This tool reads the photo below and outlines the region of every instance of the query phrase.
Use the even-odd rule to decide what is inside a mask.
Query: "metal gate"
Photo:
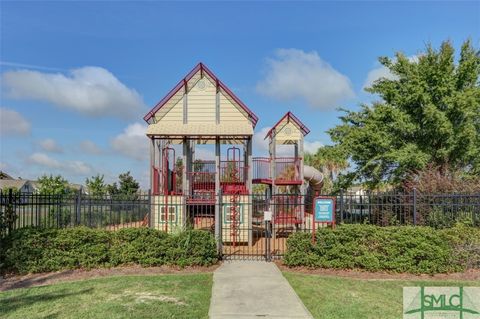
[[[220,247],[223,259],[262,260],[269,260],[281,258],[286,250],[286,243],[289,236],[295,232],[312,230],[310,226],[311,217],[309,209],[311,205],[305,201],[305,196],[297,195],[276,195],[269,197],[262,195],[240,195],[237,202],[223,196],[223,200],[220,204],[221,229],[220,234]],[[271,219],[268,214],[264,212],[271,212]]]

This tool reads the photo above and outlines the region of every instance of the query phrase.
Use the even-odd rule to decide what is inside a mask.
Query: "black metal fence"
[[[399,193],[395,192],[385,193],[355,193],[341,192],[337,197],[337,205],[336,218],[338,223],[368,223],[382,226],[397,225],[415,225],[430,226],[438,228],[452,226],[457,222],[464,222],[474,226],[480,226],[480,194],[427,194],[414,191],[410,193]]]
[[[150,207],[150,194],[123,195],[103,197],[89,196],[78,193],[63,195],[23,194],[10,191],[8,192],[0,192],[0,216],[3,224],[8,224],[8,228],[15,229],[31,226],[38,227],[53,227],[62,228],[82,225],[89,227],[110,229],[114,230],[121,228],[147,226]]]
[[[115,230],[120,228],[148,226],[151,222],[150,213],[164,215],[161,211],[164,200],[154,197],[150,193],[141,194],[98,197],[81,194],[57,195],[22,194],[0,191],[0,223],[10,223],[12,229],[30,226],[47,227],[68,227],[81,225]],[[340,192],[336,197],[336,223],[365,223],[383,226],[396,225],[422,225],[436,227],[449,227],[458,222],[466,222],[474,226],[480,226],[480,194],[426,194],[415,192],[409,193],[358,193]],[[282,211],[282,215],[276,216],[278,225],[283,218],[289,224],[294,223],[292,214],[312,213],[313,196],[280,195],[273,201],[262,195],[247,195],[242,198],[242,209],[250,209],[253,226],[263,221],[263,209],[268,210],[270,205],[274,205],[277,211]],[[215,203],[196,203],[184,198],[175,200],[179,203],[170,203],[170,210],[181,203],[187,205],[193,224],[208,218],[208,227],[213,229],[214,219],[214,212],[210,206]],[[229,203],[223,203],[223,206],[228,207]],[[302,228],[309,229],[306,223]]]

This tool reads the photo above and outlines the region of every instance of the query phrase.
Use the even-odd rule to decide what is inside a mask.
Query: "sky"
[[[421,54],[427,44],[437,47],[447,39],[458,49],[466,39],[471,39],[475,47],[480,48],[480,2],[389,1],[325,2],[94,2],[0,1],[0,169],[16,177],[35,179],[42,174],[60,174],[75,183],[84,183],[86,177],[102,173],[108,183],[114,181],[121,172],[129,171],[147,189],[149,176],[149,153],[143,116],[199,62],[205,63],[260,119],[255,129],[254,156],[265,155],[264,134],[288,111],[292,111],[311,131],[306,138],[305,148],[310,151],[331,143],[327,130],[339,124],[340,108],[358,110],[360,104],[375,101],[379,98],[366,92],[364,88],[380,77],[392,77],[390,73],[377,62],[380,56],[393,57],[396,51],[413,58]]]

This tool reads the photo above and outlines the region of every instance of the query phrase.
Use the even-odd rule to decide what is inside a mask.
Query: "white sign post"
[[[272,211],[264,211],[264,221],[270,221],[271,223],[272,219]]]

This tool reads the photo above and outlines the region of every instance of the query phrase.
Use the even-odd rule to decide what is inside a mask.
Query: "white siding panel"
[[[188,107],[188,121],[193,123],[198,122],[209,122],[216,123],[215,114],[215,108],[216,90],[215,86],[209,80],[204,78],[196,83],[196,85],[189,91],[188,96],[187,109]]]
[[[226,122],[246,122],[250,121],[248,119],[222,92],[220,95],[220,121],[221,123]]]

